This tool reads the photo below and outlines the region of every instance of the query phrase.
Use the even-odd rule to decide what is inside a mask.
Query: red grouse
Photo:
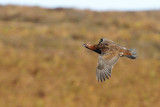
[[[98,63],[96,73],[96,78],[97,80],[102,82],[106,80],[106,77],[108,80],[110,76],[111,78],[111,72],[114,65],[117,61],[118,61],[119,57],[127,57],[131,59],[136,59],[137,55],[136,54],[136,50],[134,49],[128,49],[119,45],[112,41],[104,38],[101,38],[98,44],[92,45],[90,45],[86,43],[85,42],[84,47],[86,47],[86,48],[91,50],[99,54]]]

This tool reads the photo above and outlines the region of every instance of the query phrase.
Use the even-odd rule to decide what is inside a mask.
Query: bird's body
[[[112,41],[107,39],[102,39],[104,38],[100,39],[99,43],[95,45],[84,44],[84,48],[85,47],[99,54],[98,63],[97,67],[96,76],[97,80],[103,82],[101,81],[105,81],[106,77],[108,80],[110,76],[111,78],[111,72],[114,64],[118,61],[119,57],[123,57],[125,56],[132,59],[136,59],[137,55],[136,57],[136,50],[134,49],[128,49],[119,45]]]

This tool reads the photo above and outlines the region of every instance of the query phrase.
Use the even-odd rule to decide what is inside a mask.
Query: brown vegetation
[[[95,12],[87,10],[63,9],[45,9],[37,7],[2,6],[0,6],[0,107],[63,107],[61,106],[69,107],[141,107],[156,107],[160,106],[159,95],[160,97],[160,69],[160,11],[132,12]],[[90,41],[90,43],[97,43],[101,37],[104,37],[112,40],[124,46],[138,49],[138,59],[134,60],[131,60],[127,58],[121,58],[113,69],[112,78],[104,83],[98,83],[95,77],[95,73],[97,61],[97,54],[87,50],[81,46],[84,43]]]

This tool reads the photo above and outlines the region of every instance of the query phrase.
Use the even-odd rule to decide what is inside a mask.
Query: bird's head
[[[84,47],[97,53],[100,54],[102,53],[100,48],[99,45],[100,44],[91,45],[87,43],[86,43],[82,45],[84,46]]]
[[[99,54],[100,54],[104,53],[105,49],[107,49],[108,44],[105,43],[105,39],[103,38],[101,38],[99,42],[97,43],[99,44],[91,45],[87,43],[86,43],[83,45],[84,47],[93,51]]]

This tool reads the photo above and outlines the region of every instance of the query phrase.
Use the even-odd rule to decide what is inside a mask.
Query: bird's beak
[[[90,45],[86,43],[82,45],[84,46],[84,47],[93,51],[99,54],[101,54],[101,52],[96,45]]]

